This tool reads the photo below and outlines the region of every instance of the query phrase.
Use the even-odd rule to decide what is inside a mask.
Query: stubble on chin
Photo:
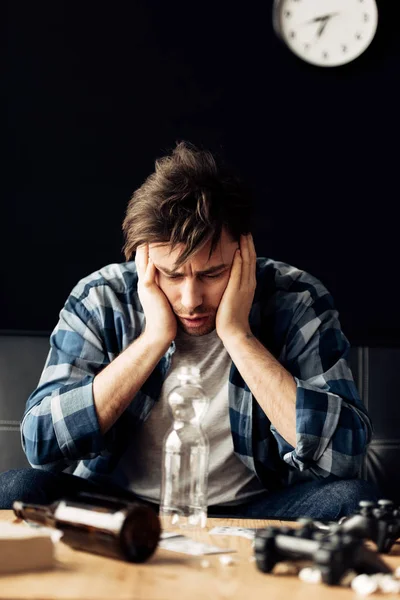
[[[211,333],[215,328],[215,318],[210,322],[201,327],[197,328],[189,328],[183,324],[179,318],[177,318],[178,325],[182,331],[191,336],[195,337],[199,337]]]

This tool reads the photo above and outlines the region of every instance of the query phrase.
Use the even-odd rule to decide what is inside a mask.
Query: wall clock
[[[288,47],[293,52],[302,59],[314,65],[330,67],[346,64],[361,55],[371,43],[375,35],[378,22],[378,8],[375,0],[274,0],[273,11],[273,20],[275,31]]]

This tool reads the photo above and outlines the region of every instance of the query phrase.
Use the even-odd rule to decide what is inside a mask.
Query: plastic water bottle
[[[178,372],[179,385],[170,392],[168,399],[173,418],[172,428],[166,433],[163,446],[161,496],[160,505],[160,516],[164,517],[164,527],[192,528],[205,527],[207,518],[207,494],[209,451],[209,441],[201,426],[201,421],[209,405],[209,401],[201,385],[200,370],[196,367],[182,367]]]

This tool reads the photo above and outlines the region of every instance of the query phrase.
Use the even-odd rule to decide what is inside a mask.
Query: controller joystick
[[[400,516],[399,511],[391,500],[381,499],[376,503],[368,501],[360,501],[359,506],[359,511],[343,520],[340,526],[341,530],[360,538],[366,538],[372,540],[377,546],[378,552],[389,553],[393,545],[400,536]]]
[[[270,527],[258,531],[255,538],[255,555],[257,567],[265,573],[271,572],[277,563],[288,560],[311,560],[317,568],[321,571],[322,581],[330,586],[338,584],[345,573],[350,569],[360,573],[391,573],[392,569],[380,558],[378,554],[365,546],[363,540],[341,531],[329,536],[310,530],[309,524],[304,524],[301,529],[282,530],[276,527]]]

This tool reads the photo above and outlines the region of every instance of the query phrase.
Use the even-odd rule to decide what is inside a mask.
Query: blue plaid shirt
[[[358,477],[372,431],[370,419],[360,399],[347,362],[349,344],[341,329],[331,296],[321,282],[305,272],[284,263],[262,258],[257,258],[257,285],[250,315],[250,325],[253,333],[293,376],[297,384],[296,411],[297,444],[295,448],[284,439],[266,416],[233,362],[230,370],[229,411],[234,451],[247,467],[256,474],[267,489],[276,489],[299,479]],[[130,485],[119,465],[131,437],[146,419],[157,401],[175,349],[173,342],[148,379],[119,419],[104,436],[100,431],[93,398],[93,378],[140,335],[144,327],[144,315],[137,291],[137,273],[134,261],[121,264],[111,264],[81,280],[73,290],[60,313],[60,319],[50,338],[50,351],[38,387],[29,397],[21,426],[22,445],[32,467],[58,471],[67,469],[77,475],[104,483],[108,481],[125,486]]]

